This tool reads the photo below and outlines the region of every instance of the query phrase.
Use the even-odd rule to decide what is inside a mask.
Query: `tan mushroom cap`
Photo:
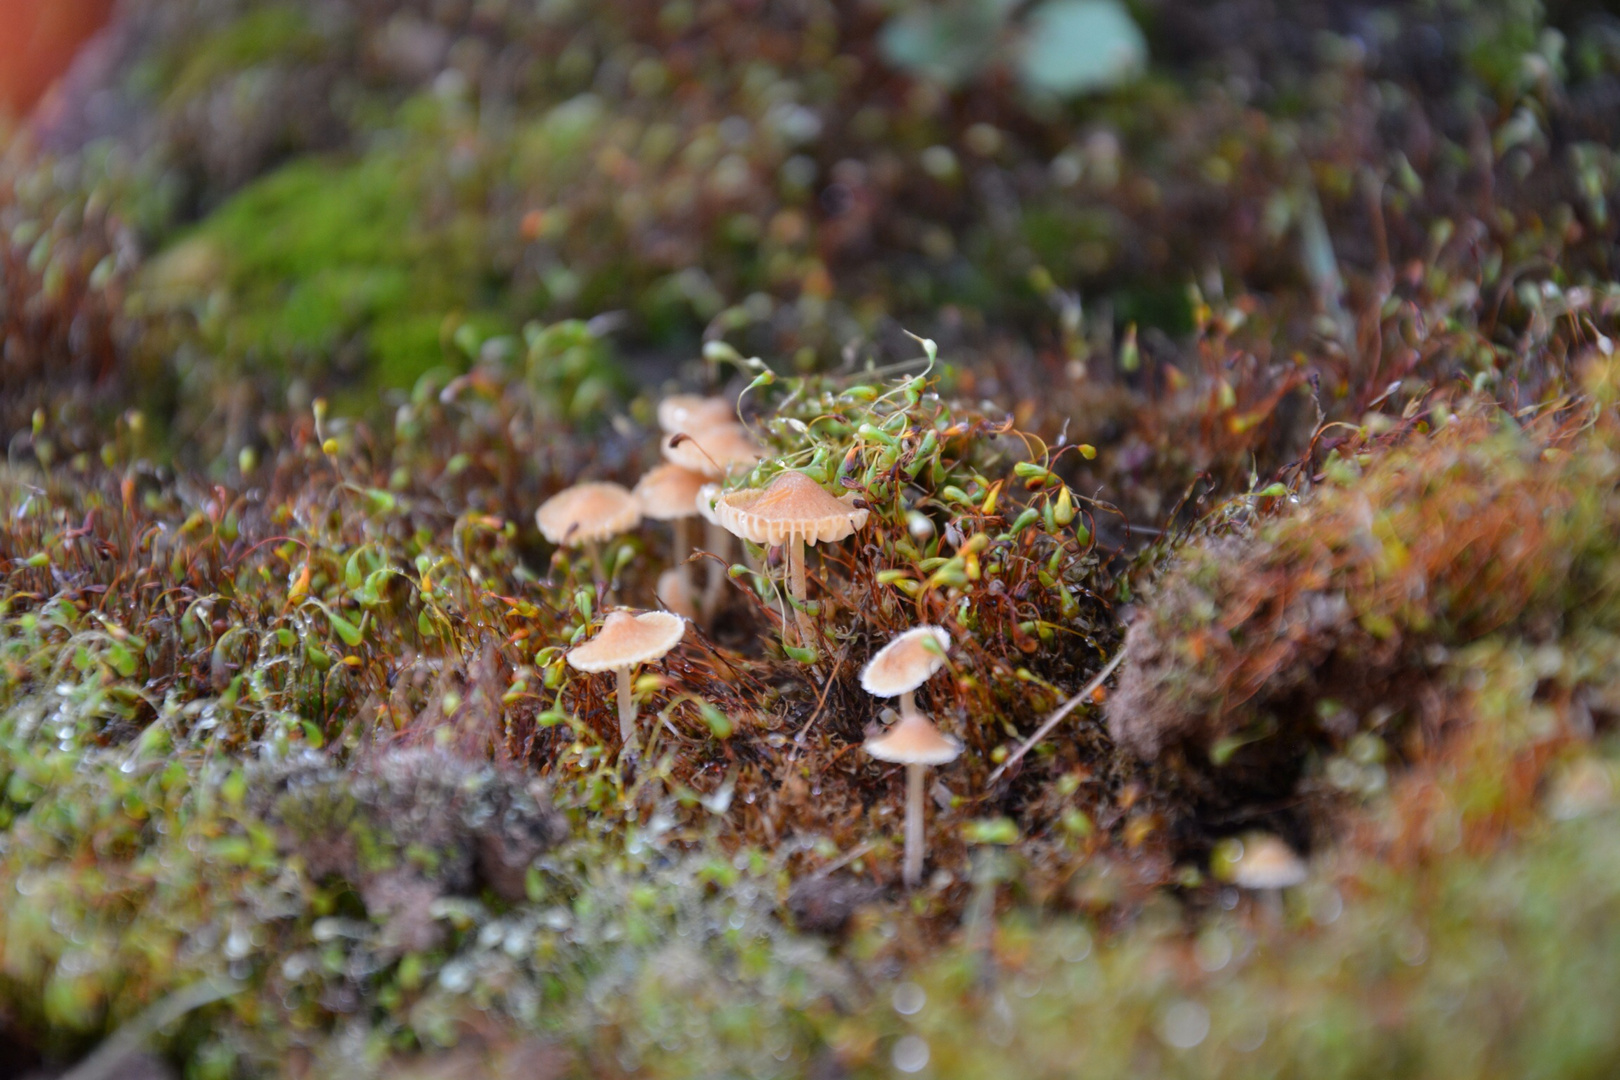
[[[670,434],[682,432],[700,432],[737,423],[736,403],[723,398],[702,396],[693,394],[676,394],[662,399],[657,408],[657,421],[662,430]]]
[[[870,756],[880,760],[904,764],[941,765],[955,760],[963,749],[958,740],[944,734],[928,719],[919,713],[912,713],[902,717],[890,730],[865,742],[863,747]]]
[[[764,458],[765,453],[750,437],[746,428],[734,423],[711,428],[696,434],[685,433],[664,439],[660,448],[667,461],[711,478],[719,478],[732,467],[751,466]]]
[[[951,648],[951,638],[947,631],[937,626],[923,625],[899,635],[873,656],[861,673],[861,684],[864,690],[876,697],[892,697],[915,690],[943,666],[945,653]]]
[[[698,515],[697,495],[707,479],[703,474],[666,462],[651,469],[639,479],[633,491],[644,516],[658,521]]]
[[[764,489],[747,489],[725,492],[716,500],[715,513],[718,523],[740,538],[761,544],[781,544],[796,538],[810,544],[839,541],[865,525],[870,511],[853,507],[855,493],[835,498],[803,472],[788,470],[778,474]]]
[[[608,614],[602,626],[591,639],[566,653],[568,664],[581,672],[594,673],[628,667],[662,657],[672,649],[685,633],[687,622],[680,616],[666,612],[654,611],[638,613],[618,610]]]
[[[1253,833],[1242,837],[1242,856],[1237,859],[1231,873],[1231,882],[1242,887],[1252,889],[1279,889],[1293,887],[1304,882],[1308,873],[1307,864],[1283,841],[1274,835],[1263,833]]]
[[[575,546],[612,537],[635,527],[641,519],[640,504],[630,491],[618,484],[609,482],[586,482],[566,489],[542,503],[536,513],[536,521],[545,538],[555,544]]]

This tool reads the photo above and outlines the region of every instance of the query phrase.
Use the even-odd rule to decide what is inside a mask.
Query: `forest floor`
[[[1074,0],[905,2],[125,0],[51,95],[3,135],[0,200],[0,1074],[47,1078],[945,1076],[1385,1077],[1609,1076],[1620,1067],[1620,420],[1620,22],[1596,4],[1485,0],[1384,4]],[[545,539],[535,509],[577,481],[633,483],[671,449],[657,407],[676,392],[724,395],[761,454],[721,480],[744,491],[795,468],[866,514],[855,535],[809,549],[804,603],[782,595],[782,550],[705,541],[686,567],[719,589],[673,650],[636,672],[637,746],[622,738],[615,679],[567,663],[616,605],[653,610],[682,555],[663,521],[623,530],[592,555]],[[906,771],[861,749],[895,714],[859,677],[884,644],[918,624],[943,627],[951,643],[916,703],[963,751],[927,776],[924,875],[902,881]]]

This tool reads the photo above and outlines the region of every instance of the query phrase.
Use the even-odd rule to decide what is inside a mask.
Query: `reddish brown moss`
[[[1349,458],[1332,457],[1316,490],[1248,534],[1207,540],[1188,546],[1127,631],[1127,665],[1107,708],[1110,730],[1122,745],[1144,758],[1173,762],[1202,800],[1225,805],[1290,795],[1311,750],[1342,748],[1360,732],[1375,732],[1411,756],[1433,740],[1455,710],[1443,710],[1440,679],[1453,669],[1456,650],[1495,635],[1535,643],[1556,641],[1582,619],[1613,624],[1616,586],[1608,542],[1620,520],[1614,423],[1591,416],[1519,424],[1503,414],[1455,416],[1434,435],[1414,434]]]

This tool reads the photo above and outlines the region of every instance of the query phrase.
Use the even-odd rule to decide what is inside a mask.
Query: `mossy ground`
[[[1134,6],[1153,62],[1140,79],[1070,102],[1017,78],[1019,14],[953,11],[987,36],[943,85],[883,44],[901,7],[691,4],[129,3],[98,79],[6,147],[0,179],[0,897],[0,1067],[60,1069],[122,1031],[189,1076],[1272,1075],[1607,1076],[1619,1060],[1617,671],[1616,193],[1620,44],[1611,21],[1580,6],[1503,2],[1250,12],[1158,1]],[[607,546],[608,576],[539,537],[534,507],[576,479],[631,481],[657,459],[656,398],[674,386],[728,390],[770,456],[737,486],[794,466],[872,510],[864,531],[811,557],[810,643],[788,649],[768,551],[702,560],[727,576],[724,607],[636,682],[646,742],[634,767],[622,757],[611,679],[575,673],[563,658],[616,598],[649,607],[669,542],[650,525]],[[966,749],[930,781],[930,876],[916,892],[899,886],[902,774],[858,749],[882,712],[855,675],[885,640],[919,621],[946,625],[956,646],[918,700]],[[1277,896],[1225,881],[1244,834],[1263,827],[1311,856],[1308,883]],[[1019,760],[1021,740],[1124,649],[1122,674]]]

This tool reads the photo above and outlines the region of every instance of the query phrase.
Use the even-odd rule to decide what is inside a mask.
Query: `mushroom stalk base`
[[[908,889],[915,889],[921,882],[924,854],[924,776],[927,766],[913,763],[907,765],[907,796],[905,826],[905,840],[903,870],[903,882]]]
[[[634,744],[636,711],[633,696],[631,671],[628,667],[617,668],[617,701],[623,747],[628,748]]]

